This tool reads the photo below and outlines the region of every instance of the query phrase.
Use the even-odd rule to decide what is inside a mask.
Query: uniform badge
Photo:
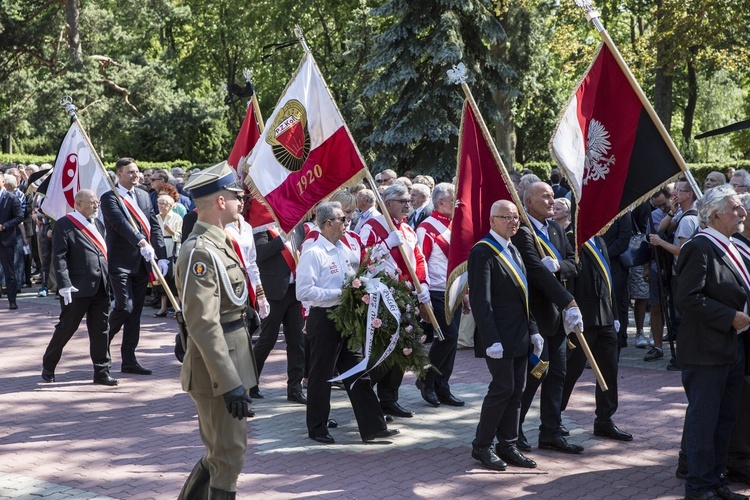
[[[192,271],[194,275],[200,277],[205,275],[207,271],[207,268],[205,263],[199,261],[193,264]]]
[[[271,146],[274,156],[283,167],[292,172],[298,172],[307,159],[311,148],[311,140],[307,125],[307,113],[302,103],[293,99],[286,103],[278,114],[266,139],[267,143]]]

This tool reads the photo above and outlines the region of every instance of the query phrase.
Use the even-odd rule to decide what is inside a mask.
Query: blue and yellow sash
[[[531,222],[538,239],[548,256],[556,258],[559,262],[562,262],[563,258],[552,242],[549,239],[538,227]]]
[[[612,292],[612,281],[611,270],[598,245],[596,240],[593,237],[584,243],[584,247],[589,251],[598,266],[601,273],[604,277],[607,284],[611,301],[613,301]]]
[[[507,250],[502,248],[502,246],[493,238],[485,237],[476,244],[483,243],[491,248],[505,265],[516,282],[517,287],[521,293],[524,299],[524,303],[526,308],[527,318],[529,317],[528,283],[523,271],[516,262]]]

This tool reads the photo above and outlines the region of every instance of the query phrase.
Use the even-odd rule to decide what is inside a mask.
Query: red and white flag
[[[566,175],[577,199],[576,226],[577,250],[590,238],[608,227],[612,221],[634,204],[645,198],[682,171],[681,162],[674,156],[623,70],[608,47],[602,44],[585,76],[563,112],[550,144],[551,153]]]
[[[112,189],[105,170],[99,162],[96,156],[91,150],[77,121],[74,121],[64,139],[56,159],[53,171],[50,176],[44,199],[41,204],[41,208],[46,215],[56,220],[74,210],[74,201],[76,193],[82,189],[90,189],[99,196]]]
[[[246,114],[239,131],[231,152],[227,161],[230,166],[235,170],[239,179],[243,182],[246,173],[245,162],[261,136],[261,125],[259,122],[260,111],[255,109],[256,104],[255,99],[250,99],[247,105]]]
[[[515,201],[511,193],[513,189],[504,166],[497,161],[490,147],[491,138],[484,136],[480,122],[482,116],[476,116],[471,106],[465,101],[462,114],[461,128],[459,135],[456,205],[451,225],[451,237],[448,257],[447,278],[445,297],[446,305],[445,309],[446,321],[450,322],[453,314],[460,305],[468,284],[467,269],[468,256],[474,244],[489,233],[491,208],[493,203],[501,199]]]
[[[365,166],[357,148],[319,72],[312,56],[308,51],[268,121],[262,135],[247,161],[248,167],[246,182],[254,192],[261,196],[284,232],[289,232],[310,212],[314,205],[341,187],[353,184],[366,174]]]

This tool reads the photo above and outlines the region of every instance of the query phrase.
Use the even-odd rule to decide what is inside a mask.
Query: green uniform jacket
[[[219,396],[241,385],[248,389],[258,384],[258,378],[254,358],[251,351],[250,337],[244,326],[227,329],[221,325],[239,320],[247,305],[235,305],[230,299],[209,250],[224,267],[234,292],[238,296],[242,295],[247,285],[244,270],[223,229],[198,221],[195,226],[190,238],[183,244],[176,265],[176,286],[181,295],[183,313],[188,333],[188,340],[181,375],[182,390],[193,393]]]

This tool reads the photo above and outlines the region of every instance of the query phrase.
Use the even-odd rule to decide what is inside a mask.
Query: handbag
[[[650,262],[652,253],[648,239],[647,234],[639,232],[636,228],[636,233],[631,236],[628,246],[619,256],[620,261],[624,268],[628,268],[636,266],[640,266]],[[633,227],[637,228],[638,226],[633,223]]]

